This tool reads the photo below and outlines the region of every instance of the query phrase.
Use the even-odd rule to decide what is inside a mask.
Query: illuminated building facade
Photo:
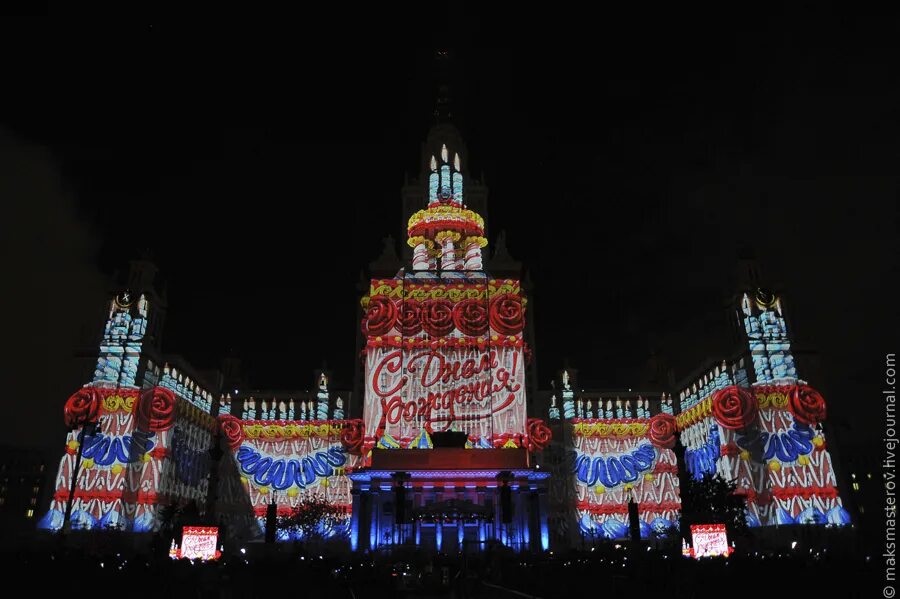
[[[155,267],[147,261],[133,261],[128,288],[111,299],[93,379],[69,398],[65,405],[65,419],[69,431],[56,475],[50,507],[37,526],[55,531],[66,525],[67,506],[70,510],[69,524],[72,528],[148,532],[159,527],[159,506],[193,501],[199,504],[206,502],[209,481],[210,453],[218,429],[213,412],[219,405],[212,400],[221,382],[210,382],[178,359],[167,360],[160,355],[161,335],[166,303],[153,287]],[[72,477],[77,473],[76,484],[72,487]]]
[[[487,244],[482,217],[466,205],[465,149],[454,126],[444,123],[433,129],[425,148],[425,168],[419,180],[421,209],[411,215],[406,229],[412,261],[390,277],[373,279],[363,300],[364,384],[362,419],[351,424],[348,451],[361,457],[357,467],[349,476],[353,483],[351,542],[354,548],[375,549],[386,544],[409,542],[447,552],[498,541],[521,550],[548,548],[545,488],[550,474],[535,467],[534,457],[549,441],[549,429],[541,419],[529,417],[525,378],[530,354],[525,338],[527,299],[518,278],[498,277],[486,271],[482,251]]]
[[[731,308],[732,319],[741,346],[738,352],[706,368],[680,385],[679,396],[680,412],[676,419],[681,441],[685,448],[685,468],[694,479],[713,472],[738,483],[737,492],[746,497],[748,525],[754,526],[805,524],[847,525],[851,520],[838,493],[836,476],[821,423],[826,419],[826,404],[820,393],[799,377],[781,297],[757,286],[749,286],[738,293]]]
[[[381,260],[361,299],[359,346],[361,361],[354,391],[335,389],[324,367],[306,391],[248,391],[220,374],[201,375],[179,360],[159,353],[165,303],[152,287],[153,269],[147,262],[135,262],[127,289],[111,300],[93,379],[67,401],[64,414],[70,430],[56,477],[52,502],[39,525],[53,531],[63,528],[73,474],[77,471],[70,520],[73,527],[150,532],[160,527],[160,506],[195,502],[243,539],[264,539],[267,511],[286,516],[311,496],[322,497],[343,516],[321,533],[346,539],[354,550],[374,550],[405,543],[448,553],[498,542],[523,552],[604,540],[659,538],[678,525],[681,511],[679,471],[698,477],[714,471],[737,481],[752,525],[804,523],[847,524],[821,427],[826,412],[821,396],[798,377],[780,298],[755,289],[742,292],[734,307],[745,348],[677,389],[607,392],[579,390],[575,369],[561,370],[552,391],[536,391],[526,282],[500,237],[488,262],[485,222],[468,198],[485,211],[487,189],[466,175],[467,151],[455,126],[443,121],[432,129],[424,146],[421,176],[403,188],[408,260]],[[279,530],[277,540],[297,539],[300,533]],[[675,457],[678,440],[685,448],[683,464]]]
[[[641,539],[650,540],[664,536],[679,523],[681,507],[676,453],[675,405],[672,397],[665,392],[647,391],[595,392],[578,389],[575,370],[568,369],[561,372],[551,396],[548,413],[554,434],[554,441],[546,459],[553,474],[550,497],[554,542],[558,544],[588,544],[604,539],[614,540],[627,539],[636,533]]]
[[[327,371],[320,370],[315,373],[315,384],[312,390],[284,392],[242,391],[245,399],[236,403],[228,393],[223,400],[223,412],[219,417],[224,442],[234,461],[225,460],[219,488],[222,494],[216,504],[218,513],[226,518],[232,528],[245,530],[243,536],[259,540],[264,538],[267,511],[270,504],[276,504],[276,516],[287,517],[310,496],[323,497],[345,515],[339,522],[320,532],[325,536],[348,535],[351,504],[350,482],[346,475],[362,459],[347,452],[341,438],[350,429],[344,416],[345,402],[353,396],[350,392],[331,390]],[[275,538],[284,541],[299,538],[300,533],[280,529]],[[249,518],[257,526],[245,527]]]

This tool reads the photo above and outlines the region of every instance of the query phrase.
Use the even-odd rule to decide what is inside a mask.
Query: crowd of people
[[[875,557],[833,549],[796,546],[779,551],[737,552],[728,558],[691,559],[673,551],[637,546],[604,544],[565,553],[517,554],[499,545],[466,555],[430,554],[410,548],[375,554],[330,554],[306,547],[281,544],[233,548],[216,561],[173,560],[163,552],[149,550],[103,550],[98,547],[54,544],[7,551],[2,560],[8,575],[31,584],[43,594],[61,593],[70,596],[121,594],[128,597],[193,598],[273,597],[283,594],[317,597],[360,599],[371,597],[438,597],[503,599],[517,597],[577,597],[583,594],[667,598],[811,597],[831,595],[839,589],[843,597],[871,596],[882,563]]]

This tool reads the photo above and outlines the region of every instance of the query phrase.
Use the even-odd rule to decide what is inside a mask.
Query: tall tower
[[[685,467],[695,480],[714,472],[737,484],[737,493],[746,497],[748,525],[755,526],[802,524],[846,525],[851,519],[842,504],[837,486],[837,478],[823,428],[827,413],[825,398],[798,375],[781,297],[760,286],[759,267],[752,258],[742,257],[738,275],[739,291],[729,309],[741,347],[735,356],[709,366],[681,384],[677,421],[685,451]]]
[[[60,462],[49,508],[37,527],[56,531],[62,527],[148,532],[158,529],[160,505],[191,501],[204,505],[208,490],[208,452],[214,442],[213,393],[187,363],[165,361],[160,352],[160,339],[165,310],[163,298],[154,288],[156,267],[146,258],[132,262],[127,285],[111,298],[93,378],[70,397],[63,408],[68,434]]]
[[[453,118],[454,112],[450,89],[449,56],[447,52],[438,52],[436,59],[438,71],[438,93],[434,110],[435,122],[421,147],[420,170],[416,178],[407,181],[402,189],[402,237],[407,236],[407,218],[421,207],[423,195],[427,195],[431,200],[437,200],[444,194],[449,196],[456,192],[462,200],[462,191],[465,187],[465,206],[481,216],[486,228],[488,190],[481,180],[472,177],[468,159],[468,150],[463,140],[462,135]],[[406,261],[411,260],[413,248],[405,247],[403,257]]]
[[[158,370],[158,364],[154,365],[151,356],[158,356],[161,346],[161,334],[165,313],[165,301],[156,290],[154,284],[157,268],[148,258],[131,261],[127,285],[110,300],[107,320],[105,324],[97,361],[91,384],[101,387],[115,387],[136,388],[141,386],[141,379],[145,372],[154,379],[149,386],[155,385],[154,371]]]
[[[520,447],[526,434],[524,326],[525,302],[518,279],[493,279],[484,269],[483,249],[487,244],[484,219],[468,205],[469,190],[465,173],[465,147],[457,129],[446,122],[432,128],[425,146],[423,186],[418,187],[418,209],[408,218],[406,234],[411,256],[406,266],[392,279],[372,279],[368,294],[362,300],[365,315],[362,326],[365,341],[364,416],[367,447],[431,447],[430,435],[435,432],[457,431],[466,433],[469,447]],[[412,186],[404,189],[405,201],[412,197]]]
[[[750,352],[755,382],[760,383],[772,383],[776,381],[796,381],[797,375],[781,301],[779,297],[764,289],[759,288],[742,292],[738,317],[742,325],[745,338]]]

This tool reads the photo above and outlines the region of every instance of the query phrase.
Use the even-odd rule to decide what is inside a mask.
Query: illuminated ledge
[[[549,478],[551,473],[544,471],[526,470],[519,469],[510,471],[502,470],[412,470],[406,472],[411,479],[446,479],[469,480],[496,480],[501,472],[509,472],[513,479],[542,480]],[[390,480],[396,470],[371,470],[367,469],[353,472],[347,476],[355,482],[368,482],[381,479]]]
[[[457,471],[472,470],[522,470],[529,469],[529,454],[525,448],[489,449],[438,448],[434,449],[373,449],[372,454],[371,470],[409,471],[418,470],[453,470]]]

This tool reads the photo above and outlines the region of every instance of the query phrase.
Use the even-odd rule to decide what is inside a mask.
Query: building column
[[[486,534],[487,520],[483,518],[479,520],[478,528],[479,532],[478,539],[481,543],[479,546],[481,551],[485,549],[484,543],[486,540]],[[483,507],[485,504],[485,492],[483,488],[479,487],[477,494],[477,504]]]
[[[436,551],[440,552],[442,547],[442,538],[443,522],[443,518],[436,520],[435,526]]]
[[[517,538],[519,545],[519,551],[527,551],[530,546],[530,521],[529,523],[530,512],[528,504],[528,497],[527,490],[520,484],[516,490],[516,495],[517,513],[516,517],[517,523]]]
[[[540,537],[540,548],[544,551],[549,551],[550,541],[548,522],[548,497],[546,489],[538,489],[538,516],[537,520],[539,525]]]
[[[352,489],[351,492],[352,505],[350,529],[350,536],[351,550],[356,552],[359,548],[360,523],[361,517],[360,511],[362,502],[359,489]]]
[[[421,546],[421,532],[422,522],[417,518],[413,518],[414,539],[416,546]],[[414,497],[413,502],[414,510],[423,506],[422,495],[420,488],[416,486],[414,493]]]
[[[375,550],[380,544],[379,533],[380,535],[380,499],[378,491],[373,490],[369,496],[372,504],[369,513],[371,514],[370,525],[370,550]]]

